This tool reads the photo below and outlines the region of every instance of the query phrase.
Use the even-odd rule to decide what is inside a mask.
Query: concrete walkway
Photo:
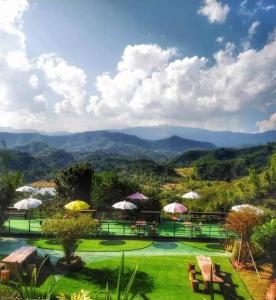
[[[192,246],[187,243],[183,242],[172,242],[154,242],[149,246],[145,248],[137,250],[125,251],[126,256],[166,256],[187,255],[191,255],[195,256],[197,255],[220,256],[229,256],[230,254],[225,251],[212,249],[212,243],[210,243],[210,249],[205,249],[198,246]],[[77,252],[76,254],[81,257],[84,261],[88,263],[98,261],[102,261],[114,258],[115,257],[121,257],[122,253],[121,251],[113,252],[102,252]],[[26,239],[21,238],[0,238],[0,256],[6,255],[18,248],[27,245]],[[51,260],[54,262],[59,258],[63,256],[63,252],[59,250],[38,249],[39,254],[43,255],[48,254],[51,256]]]

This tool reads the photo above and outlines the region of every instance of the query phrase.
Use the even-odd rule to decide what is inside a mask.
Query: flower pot
[[[70,259],[70,262],[67,261],[64,257],[59,259],[57,262],[57,266],[62,269],[68,271],[76,271],[82,269],[84,265],[84,263],[79,256],[75,256]]]

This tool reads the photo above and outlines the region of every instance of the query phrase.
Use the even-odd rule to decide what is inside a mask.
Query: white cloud
[[[216,0],[203,0],[203,3],[201,7],[199,8],[198,13],[207,17],[210,23],[222,23],[225,21],[230,10],[230,8],[227,3],[223,5],[220,1]]]
[[[224,36],[219,36],[214,40],[218,43],[223,43],[224,39]]]
[[[257,121],[257,126],[258,126],[260,131],[262,132],[270,130],[276,130],[276,113],[275,113],[271,115],[269,119],[258,122]]]
[[[254,17],[258,12],[259,11],[263,11],[268,12],[274,9],[275,9],[275,5],[271,4],[265,4],[263,0],[252,2],[256,4],[253,7],[249,8],[248,5],[248,0],[244,0],[240,3],[239,12],[240,14],[246,16],[250,18]]]
[[[86,89],[87,80],[85,72],[81,69],[73,65],[69,65],[66,61],[59,57],[54,54],[45,54],[36,59],[36,67],[44,72],[48,85],[54,92],[62,97],[60,101],[55,104],[55,109],[57,113],[65,113],[69,112],[78,114],[83,113],[87,104],[87,100]]]
[[[257,28],[260,24],[260,22],[258,21],[254,21],[251,25],[248,30],[248,34],[251,39],[252,37],[256,32]]]
[[[235,54],[235,46],[229,42],[224,49],[214,54],[215,64],[211,65],[206,58],[197,56],[180,58],[174,60],[168,59],[166,63],[161,59],[168,50],[162,50],[156,60],[160,62],[160,66],[156,66],[150,73],[145,65],[145,70],[141,66],[125,70],[119,68],[114,77],[104,74],[97,78],[98,98],[93,98],[89,105],[89,111],[93,111],[99,117],[111,117],[117,120],[122,120],[129,125],[141,120],[150,125],[154,122],[165,123],[173,122],[187,124],[197,120],[198,126],[205,126],[214,127],[218,124],[223,124],[222,120],[229,120],[230,124],[234,118],[237,125],[236,113],[248,112],[252,109],[259,109],[264,106],[263,98],[265,94],[268,102],[272,101],[271,96],[275,89],[276,67],[276,41],[274,40],[258,51],[251,49]],[[135,45],[131,60],[136,61],[136,56],[140,58],[139,45]],[[119,65],[125,60],[123,55]],[[145,45],[141,45],[142,52]],[[155,46],[152,50],[155,54]]]

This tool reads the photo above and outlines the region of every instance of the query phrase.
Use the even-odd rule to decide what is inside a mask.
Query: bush
[[[77,247],[79,242],[79,239],[90,234],[95,230],[97,226],[97,222],[93,220],[90,215],[84,215],[76,215],[66,216],[58,215],[54,218],[46,219],[45,223],[42,226],[42,232],[46,235],[50,236],[54,236],[58,242],[62,245],[66,261],[69,263],[74,256]]]

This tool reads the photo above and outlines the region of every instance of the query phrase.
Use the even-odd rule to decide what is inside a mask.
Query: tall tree
[[[83,164],[77,164],[70,167],[61,171],[56,175],[55,180],[57,194],[60,198],[67,199],[70,201],[78,199],[90,202],[91,198],[92,182],[94,174],[94,170],[90,163],[85,163]]]

